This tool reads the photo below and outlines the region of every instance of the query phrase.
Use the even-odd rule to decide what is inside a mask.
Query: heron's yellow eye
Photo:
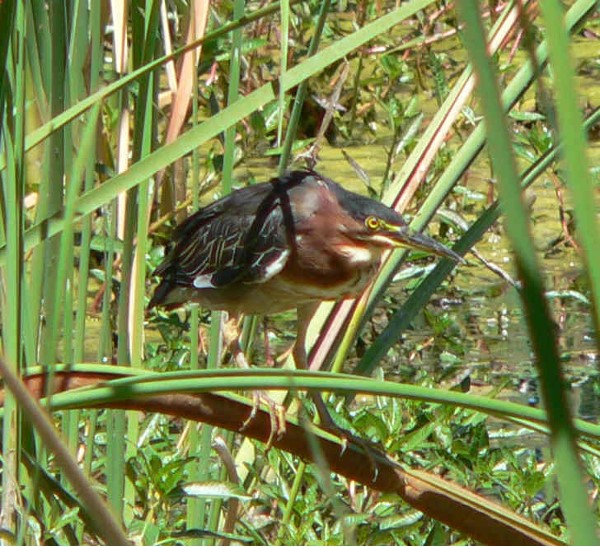
[[[380,220],[374,216],[370,216],[366,218],[365,223],[366,227],[370,230],[375,230],[379,229],[380,225]]]

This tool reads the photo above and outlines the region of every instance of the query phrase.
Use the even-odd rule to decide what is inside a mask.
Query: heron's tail
[[[163,278],[159,284],[156,288],[150,301],[148,305],[148,310],[152,309],[157,306],[160,306],[168,302],[168,297],[171,292],[175,287],[174,283],[168,278]]]

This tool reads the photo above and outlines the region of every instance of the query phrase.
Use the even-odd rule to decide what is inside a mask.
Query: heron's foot
[[[377,457],[382,456],[386,459],[388,458],[380,445],[371,441],[362,438],[341,427],[336,424],[330,425],[321,424],[320,427],[332,434],[340,438],[341,442],[341,448],[340,455],[342,455],[348,450],[351,445],[362,452],[366,456],[372,475],[372,481],[375,482],[379,474],[379,466],[377,462]]]
[[[373,481],[376,481],[379,473],[379,468],[376,460],[376,456],[381,455],[387,457],[382,447],[370,441],[368,441],[356,435],[336,424],[328,410],[320,394],[317,392],[311,394],[315,404],[320,421],[319,427],[340,438],[342,444],[341,455],[345,453],[350,443],[362,449],[369,462],[370,467],[373,473]]]
[[[257,390],[253,392],[253,406],[250,414],[241,427],[240,431],[244,430],[256,416],[258,410],[262,402],[267,406],[270,420],[270,430],[268,439],[266,444],[268,449],[271,447],[274,439],[279,439],[286,431],[285,406],[275,401],[265,392],[260,390]]]

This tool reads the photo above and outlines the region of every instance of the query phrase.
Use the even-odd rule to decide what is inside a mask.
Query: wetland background
[[[129,377],[127,398],[135,399],[137,386],[153,380],[156,389],[194,392],[273,387],[281,357],[293,342],[295,313],[260,320],[247,320],[243,338],[261,375],[248,373],[247,383],[223,372],[232,366],[220,347],[220,315],[192,306],[171,312],[145,309],[172,227],[190,212],[234,188],[266,180],[286,168],[310,165],[349,188],[394,203],[416,227],[465,253],[467,264],[454,268],[417,253],[395,253],[384,266],[373,291],[351,307],[323,305],[313,323],[313,368],[334,371],[334,376],[314,374],[323,391],[336,391],[329,404],[338,423],[410,469],[423,470],[499,502],[505,541],[524,530],[532,537],[581,543],[594,539],[598,508],[598,335],[598,115],[600,68],[599,19],[592,2],[571,2],[565,20],[560,3],[393,2],[133,2],[123,11],[108,3],[3,1],[0,5],[0,56],[5,75],[0,86],[2,325],[3,376],[49,379],[41,390],[67,454],[60,457],[12,389],[4,393],[1,530],[14,543],[74,544],[127,538],[141,544],[310,544],[436,544],[492,541],[491,537],[437,516],[430,507],[414,506],[333,472],[315,449],[306,459],[253,440],[236,428],[232,432],[164,413],[98,408],[100,392],[89,386],[64,394],[51,378],[92,379],[108,389],[108,404],[120,405],[114,375]],[[300,398],[299,423],[314,411],[301,395],[303,375],[293,376],[291,424]],[[447,510],[460,515],[464,503],[478,505],[459,491]],[[346,389],[344,372],[362,378],[356,399]],[[94,509],[94,488],[112,508],[112,517]],[[86,477],[70,476],[64,462],[70,453]],[[478,16],[490,42],[491,58],[477,36]],[[352,466],[370,468],[373,464],[360,450]],[[507,115],[500,114],[493,100],[500,93]],[[480,507],[481,523],[490,516]]]

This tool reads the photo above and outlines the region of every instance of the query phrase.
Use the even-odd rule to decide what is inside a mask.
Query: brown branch
[[[350,440],[344,450],[340,443],[323,437],[318,429],[308,429],[288,421],[286,432],[272,443],[273,447],[291,453],[311,463],[315,459],[310,447],[311,435],[319,442],[321,454],[331,471],[381,492],[395,493],[412,506],[433,518],[485,544],[524,545],[559,544],[559,540],[528,521],[505,508],[462,487],[433,474],[404,468],[381,451]],[[223,395],[208,393],[190,394],[174,393],[167,395],[157,395],[105,404],[93,405],[97,408],[115,408],[148,412],[157,412],[201,422],[233,431],[262,442],[268,442],[271,429],[271,420],[268,412],[259,409],[255,418],[242,428],[252,409],[250,405]],[[123,376],[118,374],[102,374],[75,372],[55,372],[53,393],[104,383]],[[28,388],[38,399],[47,393],[47,377],[41,373],[24,378]],[[0,391],[0,404],[5,395]]]

